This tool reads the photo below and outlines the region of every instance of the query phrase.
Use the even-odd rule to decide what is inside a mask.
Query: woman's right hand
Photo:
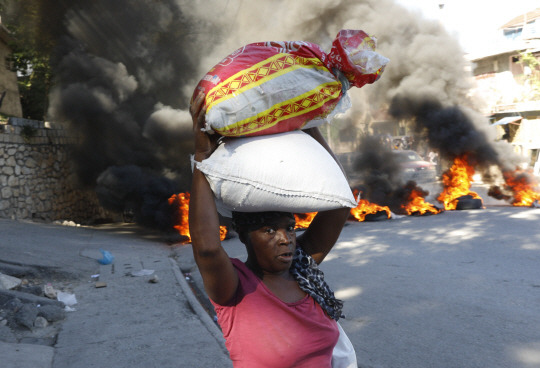
[[[205,94],[200,91],[190,106],[190,113],[192,117],[195,149],[195,155],[194,159],[197,161],[201,161],[209,157],[217,147],[217,142],[219,138],[219,134],[209,134],[205,131],[206,127],[206,122],[205,118],[206,114],[206,107],[204,106]]]

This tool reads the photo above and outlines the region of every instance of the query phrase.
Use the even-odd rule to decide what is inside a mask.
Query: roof
[[[507,54],[517,54],[522,52],[526,52],[534,54],[540,52],[540,43],[533,43],[535,42],[524,43],[526,42],[518,43],[517,42],[513,44],[507,44],[502,47],[496,48],[480,53],[472,53],[465,55],[466,59],[470,61],[475,62],[482,59],[493,57],[498,55]]]
[[[516,122],[517,120],[521,120],[523,118],[520,116],[511,116],[509,117],[505,117],[492,124],[493,126],[498,125],[504,125]]]
[[[536,19],[540,18],[540,8],[536,9],[520,15],[514,18],[505,24],[500,27],[500,29],[503,29],[510,28],[522,25],[526,22],[525,21],[529,22]]]

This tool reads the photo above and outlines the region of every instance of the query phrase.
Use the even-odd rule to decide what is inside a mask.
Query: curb
[[[183,292],[187,299],[190,306],[203,324],[210,333],[216,340],[224,353],[228,358],[229,354],[225,346],[225,341],[221,331],[201,305],[193,293],[178,265],[174,259],[169,258],[175,276]]]
[[[0,341],[0,356],[2,356],[2,367],[25,368],[51,368],[53,363],[55,351],[54,347],[22,343],[8,343]]]

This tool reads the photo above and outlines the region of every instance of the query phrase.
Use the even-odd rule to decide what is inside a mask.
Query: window
[[[514,40],[520,37],[522,37],[521,36],[523,29],[522,27],[519,27],[515,28],[508,28],[503,30],[503,35],[506,39],[510,40]]]

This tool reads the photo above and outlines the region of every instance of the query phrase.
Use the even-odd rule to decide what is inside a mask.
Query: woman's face
[[[289,270],[292,263],[293,256],[296,246],[295,220],[288,216],[281,216],[271,220],[261,227],[248,233],[249,241],[254,256],[261,271],[268,273],[277,273]]]

